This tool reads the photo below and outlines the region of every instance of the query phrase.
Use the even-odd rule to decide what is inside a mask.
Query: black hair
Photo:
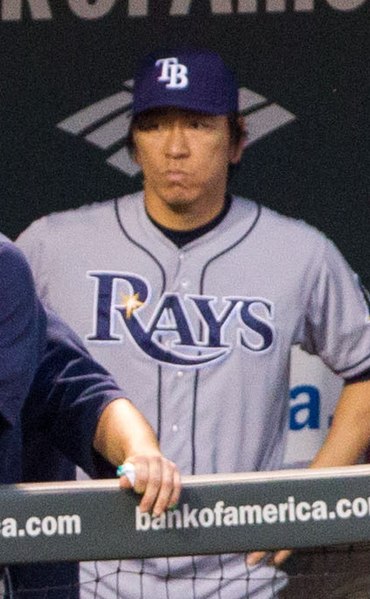
[[[231,143],[237,146],[242,140],[247,138],[247,132],[241,120],[241,115],[236,112],[228,114],[228,121],[230,133]]]
[[[231,143],[236,146],[240,143],[242,139],[247,139],[247,133],[240,119],[240,114],[237,112],[232,112],[227,115],[229,127]],[[126,143],[130,156],[133,157],[135,148],[134,144],[133,133],[135,128],[140,128],[140,123],[146,113],[142,113],[134,116],[133,117],[130,124],[128,133]]]

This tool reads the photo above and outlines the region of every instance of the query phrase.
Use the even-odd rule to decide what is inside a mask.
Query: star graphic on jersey
[[[123,306],[126,310],[126,317],[127,319],[131,318],[133,312],[143,305],[145,304],[139,300],[139,293],[135,293],[134,295],[128,295],[122,294],[122,304]]]

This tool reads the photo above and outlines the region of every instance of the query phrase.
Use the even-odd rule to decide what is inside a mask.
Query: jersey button
[[[172,427],[172,431],[174,432],[178,432],[178,425],[176,424],[175,423]]]
[[[177,376],[178,378],[182,378],[184,374],[184,372],[182,371],[177,371]]]
[[[189,287],[190,283],[191,282],[187,279],[185,279],[181,281],[181,286],[183,289],[187,289]]]

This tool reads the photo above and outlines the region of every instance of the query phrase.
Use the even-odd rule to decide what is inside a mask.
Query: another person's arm
[[[33,379],[44,349],[46,325],[45,313],[37,297],[31,273],[25,258],[21,252],[10,240],[0,235],[0,411],[0,448],[1,452],[0,469],[0,483],[18,483],[21,476],[21,457],[22,447],[21,424],[21,413]]]
[[[36,294],[31,272],[27,262],[21,251],[10,241],[0,235],[0,275],[1,279],[0,290],[0,411],[9,422],[13,423],[16,415],[22,406],[31,384],[42,355],[45,343],[46,320],[45,313]]]
[[[177,503],[180,491],[180,479],[179,474],[174,463],[164,458],[160,452],[155,434],[140,412],[127,399],[118,399],[110,403],[103,411],[98,423],[94,439],[94,448],[109,461],[117,466],[127,461],[135,466],[135,491],[144,495],[139,506],[143,512],[151,510],[158,515],[167,508]],[[131,485],[126,477],[121,477],[121,487],[127,488]]]
[[[72,461],[80,466],[90,475],[96,477],[114,477],[117,466],[128,460],[136,466],[135,492],[142,493],[141,510],[152,510],[157,514],[177,501],[180,490],[179,474],[174,464],[162,456],[154,432],[145,419],[125,396],[110,374],[94,360],[80,340],[67,325],[52,312],[48,312],[47,346],[39,369],[36,374],[24,412],[24,417],[28,430],[35,430],[42,433]],[[121,486],[130,487],[124,476],[121,480]]]

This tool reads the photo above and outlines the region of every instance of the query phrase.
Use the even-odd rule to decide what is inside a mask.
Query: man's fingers
[[[174,463],[167,461],[162,464],[162,482],[153,509],[153,514],[158,515],[170,507],[173,507],[178,501],[180,494],[180,476]]]
[[[120,486],[125,489],[132,487],[136,493],[143,495],[140,505],[141,512],[153,512],[154,515],[159,515],[178,501],[181,488],[180,475],[174,463],[160,456],[135,456],[126,461],[122,466],[117,469],[117,474],[121,475]],[[134,468],[134,484],[132,484],[132,479],[131,468]],[[126,465],[132,465],[127,469]]]
[[[273,564],[277,566],[279,566],[283,563],[291,556],[292,552],[291,550],[280,550],[273,555]]]
[[[249,566],[254,566],[256,565],[265,558],[268,556],[267,552],[252,552],[246,555],[246,564]]]
[[[291,550],[280,550],[276,552],[262,552],[264,551],[257,552],[253,552],[249,553],[246,557],[246,564],[249,566],[254,566],[258,564],[263,561],[270,565],[280,566],[283,563],[289,558],[292,552]]]
[[[153,487],[153,484],[156,484],[156,479],[159,478],[160,480],[160,474],[158,474],[158,469],[155,465],[153,469],[153,463],[155,464],[159,458],[155,457],[150,459],[142,457],[137,457],[134,462],[135,470],[135,484],[132,486],[136,493],[143,495],[146,491],[148,486]]]
[[[139,466],[137,481],[135,487],[135,491],[143,496],[140,502],[140,510],[143,512],[148,512],[153,511],[156,500],[162,486],[163,480],[161,458],[159,457],[149,459],[145,464]]]
[[[176,467],[175,466],[174,477],[174,485],[171,497],[170,498],[168,507],[174,509],[177,505],[179,501],[181,492],[181,479],[180,474]]]

